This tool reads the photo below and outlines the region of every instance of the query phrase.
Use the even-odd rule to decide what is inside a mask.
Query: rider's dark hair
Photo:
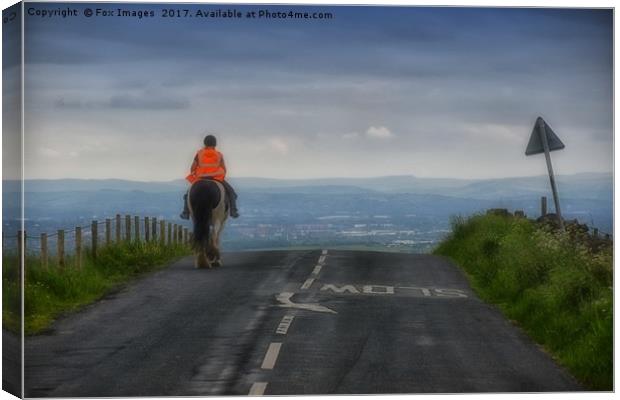
[[[215,136],[211,135],[207,135],[204,139],[204,145],[207,147],[215,147],[217,142]]]

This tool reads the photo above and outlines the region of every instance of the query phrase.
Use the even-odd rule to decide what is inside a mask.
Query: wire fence
[[[84,254],[87,250],[94,259],[102,248],[113,244],[132,243],[153,243],[165,246],[189,244],[190,238],[189,229],[178,224],[154,217],[145,217],[116,214],[114,218],[106,218],[102,221],[94,220],[89,224],[67,229],[59,229],[54,232],[46,232],[35,235],[30,235],[25,231],[19,231],[14,235],[2,235],[2,249],[16,249],[16,254],[21,254],[40,257],[40,261],[43,267],[48,267],[50,257],[54,257],[59,266],[65,266],[68,256],[72,256],[75,260],[76,266],[81,267]]]

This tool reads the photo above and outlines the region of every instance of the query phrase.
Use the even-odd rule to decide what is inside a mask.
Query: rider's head
[[[204,145],[207,147],[215,147],[217,142],[215,136],[211,135],[207,135],[204,139]]]

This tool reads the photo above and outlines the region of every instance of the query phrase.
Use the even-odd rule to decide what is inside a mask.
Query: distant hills
[[[314,188],[321,191],[327,188],[332,192],[337,190],[350,191],[354,188],[387,193],[430,194],[461,198],[496,200],[503,198],[525,198],[541,196],[550,194],[549,176],[519,177],[496,179],[483,179],[475,180],[440,178],[421,178],[413,176],[387,176],[372,178],[335,178],[300,180],[283,180],[259,178],[238,178],[230,181],[243,189],[257,191],[284,191],[291,192],[295,190]],[[564,175],[556,177],[557,183],[561,197],[588,199],[613,200],[613,173],[582,173],[573,175]]]
[[[547,176],[520,177],[497,179],[482,179],[476,180],[432,178],[423,178],[412,176],[387,176],[368,178],[339,178],[305,179],[294,180],[244,177],[229,180],[240,192],[285,193],[301,193],[305,194],[320,193],[334,193],[349,194],[375,192],[390,193],[428,194],[462,198],[492,200],[532,198],[550,194],[549,181]],[[114,191],[134,191],[152,193],[178,192],[187,189],[185,180],[178,180],[163,182],[149,182],[114,179],[91,180],[87,179],[58,179],[56,180],[26,180],[25,185],[26,192],[65,192],[109,190]],[[585,199],[613,201],[613,173],[582,173],[573,175],[562,175],[557,177],[558,188],[561,198]],[[20,185],[19,181],[3,181],[4,192],[19,192]]]

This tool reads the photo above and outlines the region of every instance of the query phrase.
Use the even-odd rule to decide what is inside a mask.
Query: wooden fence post
[[[150,240],[150,218],[145,216],[144,221],[145,228],[144,233],[144,240],[145,242],[149,242]]]
[[[152,227],[151,231],[152,237],[152,241],[155,242],[157,241],[157,219],[158,218],[154,217],[152,219]]]
[[[92,255],[93,259],[96,259],[97,257],[98,234],[98,225],[97,221],[92,221],[91,226],[91,239]]]
[[[116,216],[116,228],[115,226],[116,232],[116,242],[117,244],[121,242],[121,216],[122,215],[118,214]]]
[[[106,242],[106,246],[110,246],[111,242],[111,220],[108,218],[106,218],[105,223],[105,232]]]
[[[184,228],[184,243],[186,246],[189,242],[189,235],[188,228]]]
[[[75,249],[76,263],[76,267],[81,270],[82,264],[82,228],[80,227],[76,227],[75,230]]]
[[[140,218],[139,216],[135,216],[134,218],[135,232],[134,237],[135,235],[135,241],[138,242],[140,241]]]
[[[543,216],[543,217],[547,215],[547,198],[548,197],[545,196],[541,197],[541,216]]]
[[[173,242],[175,245],[178,244],[178,228],[179,228],[178,224],[174,224],[174,229],[173,236],[174,234],[173,241]]]
[[[593,231],[593,237],[598,239],[599,234],[599,230],[596,228],[594,228]]]
[[[168,225],[167,240],[167,244],[170,245],[172,244],[172,223],[169,222]]]
[[[58,263],[59,267],[63,267],[64,269],[65,263],[65,259],[64,254],[65,256],[64,247],[64,235],[65,231],[63,230],[58,230],[57,233],[57,249]]]
[[[41,258],[41,265],[44,269],[48,270],[48,242],[47,233],[41,233],[40,237],[41,243],[40,242],[41,252],[40,256]]]
[[[161,220],[163,221],[160,221],[160,239],[159,237],[160,243],[161,245],[165,245],[165,221]]]
[[[131,217],[128,215],[126,215],[125,218],[125,229],[126,227],[125,238],[126,242],[130,242],[131,238]]]

